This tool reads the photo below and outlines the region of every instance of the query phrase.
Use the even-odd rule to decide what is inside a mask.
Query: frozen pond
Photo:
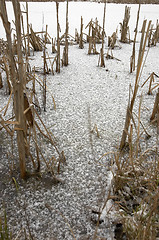
[[[43,173],[43,180],[30,179],[26,182],[20,180],[15,176],[19,186],[18,192],[8,176],[8,159],[6,155],[7,150],[4,146],[4,154],[0,160],[0,193],[0,207],[2,208],[4,201],[6,204],[6,209],[8,216],[8,223],[12,230],[17,233],[20,229],[27,228],[26,216],[34,239],[47,240],[55,239],[60,240],[70,240],[75,239],[80,240],[87,239],[91,240],[96,229],[97,215],[95,210],[102,206],[107,196],[107,189],[110,183],[110,168],[113,161],[113,157],[109,156],[99,161],[98,160],[104,153],[117,150],[124,124],[129,88],[129,84],[134,85],[135,73],[129,74],[129,62],[132,51],[132,44],[121,44],[122,48],[116,48],[113,52],[114,56],[122,61],[110,60],[106,61],[106,68],[97,67],[98,55],[88,55],[88,44],[85,44],[84,50],[79,49],[78,45],[69,46],[69,63],[68,67],[61,68],[61,74],[47,75],[47,84],[55,99],[57,107],[56,112],[53,108],[52,102],[48,96],[47,103],[47,111],[42,113],[42,118],[51,132],[54,134],[60,147],[64,151],[66,158],[66,164],[63,168],[60,177],[63,181],[59,184],[54,184],[51,177],[47,174]],[[29,22],[32,23],[34,31],[41,31],[47,23],[48,25],[48,32],[52,37],[56,37],[56,6],[54,2],[49,3],[29,3]],[[102,26],[103,12],[104,5],[100,3],[76,2],[71,2],[69,5],[69,25],[70,33],[74,36],[75,27],[80,31],[80,20],[82,15],[84,20],[84,29],[92,17],[97,18]],[[107,4],[106,25],[106,29],[107,35],[112,34],[124,17],[125,5],[119,4]],[[103,221],[100,225],[98,231],[99,237],[112,240],[114,233],[113,231],[115,224],[113,223],[114,217],[109,208],[111,204],[109,201],[108,210],[104,212]],[[150,48],[150,50],[141,80],[142,83],[153,71],[158,75],[158,60],[159,50],[158,46]],[[144,19],[151,19],[154,24],[159,16],[159,5],[141,5],[140,28]],[[144,88],[143,93],[144,98],[142,112],[143,122],[148,125],[150,113],[154,100],[155,94],[151,96],[146,96],[146,91]],[[66,3],[60,3],[60,16],[61,34],[63,34],[65,29],[65,17]],[[131,9],[130,28],[132,34],[135,26],[138,5],[130,5]],[[31,66],[42,67],[43,64],[41,58],[42,52],[36,52],[30,61]],[[5,89],[0,89],[0,110],[7,103],[8,97],[5,93]],[[52,146],[42,141],[42,146],[46,156],[49,159],[52,153]],[[12,19],[12,5],[9,1],[7,4],[10,22]],[[0,38],[5,36],[1,21],[0,23]],[[95,130],[95,125],[99,129],[99,139]],[[51,55],[51,47],[49,44],[48,49],[49,55]],[[38,96],[41,96],[41,90],[37,89]],[[138,111],[137,103],[133,111]],[[96,50],[100,50],[101,45],[98,45]],[[140,48],[138,42],[136,49]],[[137,97],[137,102],[141,99]],[[151,144],[150,140],[147,145]]]
[[[84,28],[88,23],[91,19],[95,19],[97,17],[101,27],[103,23],[103,18],[104,4],[100,3],[88,2],[69,2],[69,30],[70,34],[74,36],[75,28],[80,32],[80,27],[81,15],[83,18],[84,24]],[[48,26],[48,32],[52,38],[56,36],[56,2],[45,2],[33,3],[29,2],[29,23],[31,23],[34,31],[40,31],[45,28],[46,23]],[[115,31],[118,26],[119,30],[119,23],[124,19],[125,4],[107,4],[106,23],[106,29],[107,35],[111,35]],[[141,5],[141,11],[139,25],[140,30],[142,23],[144,19],[151,20],[153,24],[156,24],[156,21],[159,17],[159,5]],[[61,28],[61,34],[63,34],[65,30],[66,3],[59,3],[59,20]],[[131,31],[131,38],[133,38],[132,34],[135,28],[136,18],[138,7],[139,6],[135,4],[131,5],[130,3],[131,10],[131,14],[129,26]],[[9,16],[9,20],[12,21],[13,17],[12,7],[12,3],[8,2],[7,4]],[[0,22],[0,38],[5,37],[1,21]],[[21,3],[22,10],[26,9],[25,8],[25,3]],[[12,22],[12,26],[14,30],[14,25]],[[86,32],[88,31],[86,28]],[[24,18],[25,21],[25,15]]]

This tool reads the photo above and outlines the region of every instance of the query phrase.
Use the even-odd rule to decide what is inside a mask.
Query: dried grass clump
[[[15,158],[19,157],[19,164],[21,176],[25,180],[28,176],[40,175],[41,166],[43,162],[50,173],[54,176],[55,172],[59,172],[61,163],[65,161],[64,153],[59,151],[54,137],[44,123],[41,118],[36,109],[38,100],[36,96],[36,86],[35,82],[38,82],[43,89],[43,98],[44,112],[46,107],[46,90],[47,92],[46,77],[47,65],[45,48],[47,40],[47,28],[46,28],[44,52],[44,80],[39,79],[35,74],[35,68],[33,74],[27,72],[28,66],[27,56],[25,64],[22,48],[23,50],[21,27],[22,19],[20,18],[21,14],[20,4],[18,0],[12,2],[14,10],[16,31],[17,51],[17,56],[15,57],[15,53],[11,33],[10,25],[7,12],[6,4],[5,0],[2,0],[2,4],[0,4],[0,13],[7,38],[7,47],[2,58],[1,69],[6,72],[10,96],[8,102],[0,111],[0,130],[6,131],[6,134],[10,136],[11,140],[12,156],[15,152]],[[41,144],[42,141],[46,141],[52,146],[53,154],[52,153],[48,160]],[[8,110],[11,104],[13,102],[13,114],[8,114]],[[26,85],[27,83],[32,81],[32,88],[30,89]],[[15,135],[17,135],[16,139],[17,145],[13,144],[13,139],[15,139]],[[55,102],[52,97],[54,106],[55,108]],[[12,173],[14,167],[10,169]],[[37,45],[37,41],[35,41]]]
[[[141,112],[142,96],[139,105],[138,116],[134,113],[133,109],[139,86],[140,79],[145,61],[143,61],[144,53],[149,31],[151,24],[150,20],[146,32],[146,21],[143,21],[142,33],[139,51],[135,85],[131,99],[128,103],[125,124],[119,149],[114,156],[115,160],[116,170],[114,173],[113,186],[114,194],[116,197],[116,203],[119,208],[119,214],[121,218],[121,223],[120,221],[122,231],[121,236],[124,236],[128,239],[139,240],[149,240],[156,239],[159,234],[158,226],[159,208],[159,204],[158,200],[159,194],[158,186],[159,182],[159,174],[158,141],[157,139],[156,145],[148,149],[142,149],[141,144],[141,137],[142,133],[140,131],[141,126],[146,134],[146,138],[150,138],[150,135],[144,126],[141,121]],[[158,112],[158,96],[157,94],[151,119],[155,117]],[[144,84],[150,79],[151,84],[154,80],[153,73],[145,82]],[[134,114],[137,119],[137,125],[134,119]],[[148,89],[152,91],[151,85]],[[128,143],[126,143],[126,138],[128,138]],[[159,131],[157,128],[157,134]]]
[[[122,224],[123,224],[124,231],[128,239],[155,239],[159,233],[158,227],[159,207],[159,201],[158,203],[159,195],[158,187],[159,181],[158,159],[155,147],[152,149],[148,149],[144,152],[140,154],[137,158],[134,155],[133,159],[129,156],[123,158],[119,158],[120,167],[122,164],[122,168],[118,169],[114,176],[114,193],[116,196],[116,204],[118,205]]]
[[[136,127],[137,134],[135,139],[133,132],[133,125],[134,121],[132,121],[128,135],[128,143],[123,151],[116,152],[115,156],[115,160],[116,170],[114,173],[113,184],[113,190],[116,197],[116,201],[115,202],[118,207],[119,214],[120,218],[120,222],[123,227],[123,234],[125,234],[128,239],[133,240],[137,239],[144,240],[149,240],[156,239],[159,233],[158,225],[159,209],[159,192],[158,188],[159,184],[159,172],[158,143],[151,148],[145,149],[141,149],[140,140],[141,140],[140,125],[141,127],[140,115],[141,103],[139,106],[138,123]]]

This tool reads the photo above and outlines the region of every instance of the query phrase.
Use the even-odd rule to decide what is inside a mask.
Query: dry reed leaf
[[[54,105],[54,109],[56,109],[56,105],[55,100],[52,94],[51,95],[51,91],[48,89],[47,85],[46,87],[47,91],[49,92],[52,98]],[[39,76],[35,74],[35,75],[41,82],[42,84],[43,82],[43,81]],[[38,80],[36,79],[35,79],[36,81]],[[41,86],[42,86],[42,85],[41,84]]]

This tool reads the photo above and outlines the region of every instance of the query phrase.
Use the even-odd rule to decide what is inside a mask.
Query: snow
[[[100,3],[90,2],[69,2],[69,30],[70,34],[74,36],[76,27],[79,33],[80,29],[81,16],[83,17],[84,29],[88,23],[91,19],[95,20],[96,16],[101,26],[103,26],[103,18],[104,4]],[[52,37],[56,37],[56,2],[42,2],[36,3],[30,2],[28,3],[29,9],[29,22],[32,24],[34,31],[40,31],[45,28],[46,24],[48,25],[48,32]],[[111,35],[116,29],[118,25],[119,29],[119,23],[123,21],[125,9],[125,4],[107,4],[106,13],[106,31],[107,35]],[[139,30],[141,27],[144,19],[152,20],[153,24],[156,24],[156,20],[158,19],[159,5],[150,5],[152,4],[147,5],[143,4],[141,7],[140,19],[139,24]],[[66,2],[65,2],[59,4],[59,20],[62,34],[65,31],[66,11]],[[132,34],[135,28],[137,14],[138,6],[137,4],[130,4],[128,5],[131,9],[131,14],[129,26]],[[7,1],[7,8],[9,15],[9,20],[13,29],[15,29],[14,23],[12,21],[14,15],[12,8],[12,3]],[[5,35],[0,19],[0,28],[1,30],[0,37],[5,37]],[[25,11],[25,3],[21,3],[21,9]],[[25,25],[26,18],[25,14],[23,13],[24,23]]]
[[[2,156],[0,163],[0,171],[5,177],[5,181],[2,177],[3,186],[0,193],[1,203],[5,202],[8,218],[8,223],[13,232],[17,231],[22,227],[27,229],[27,218],[32,233],[35,239],[43,239],[48,240],[54,237],[57,239],[73,239],[72,230],[77,240],[84,236],[89,236],[91,240],[97,226],[91,220],[97,217],[92,212],[93,208],[102,208],[108,193],[108,190],[111,185],[112,175],[110,171],[113,160],[113,155],[109,154],[100,160],[98,160],[105,152],[115,151],[119,144],[124,124],[125,117],[129,94],[129,84],[134,85],[135,79],[135,73],[129,74],[129,61],[132,51],[132,44],[121,44],[122,49],[116,48],[113,51],[113,55],[122,61],[110,60],[105,60],[106,68],[101,68],[97,66],[98,60],[98,55],[87,55],[88,51],[88,44],[85,44],[84,49],[79,49],[77,45],[69,46],[69,63],[68,67],[63,67],[60,74],[51,75],[47,75],[47,85],[54,96],[57,108],[54,111],[52,102],[48,93],[47,104],[47,111],[40,114],[43,120],[57,139],[58,147],[65,152],[66,162],[59,176],[64,182],[57,184],[53,184],[51,176],[44,172],[42,180],[30,179],[26,182],[20,180],[18,176],[15,176],[20,190],[17,193],[14,185],[7,174],[7,159],[6,155]],[[83,16],[85,25],[93,18],[97,17],[102,26],[103,4],[93,3],[77,3],[71,2],[69,5],[69,11],[70,31],[73,36],[75,27],[79,29],[80,23],[80,16]],[[42,29],[42,17],[44,14],[44,22],[49,26],[48,31],[50,35],[56,36],[56,24],[55,3],[29,3],[29,18],[35,31]],[[118,24],[122,21],[124,13],[124,5],[107,4],[107,14],[106,27],[108,35],[115,31]],[[109,200],[102,214],[103,223],[99,225],[98,235],[109,239],[113,239],[113,221],[115,213],[111,211],[107,214],[111,206],[112,202]],[[143,93],[142,118],[143,123],[148,126],[156,91],[152,96],[147,96],[148,84],[143,89],[139,88],[139,92],[134,110],[137,113],[141,93]],[[141,80],[141,85],[153,71],[158,75],[158,58],[159,50],[158,45],[150,49]],[[158,16],[159,5],[144,5],[142,8],[140,26],[144,18],[153,18],[154,25]],[[42,67],[43,65],[41,57],[42,53],[35,53],[30,62],[31,66]],[[60,3],[60,22],[63,34],[65,25],[65,3]],[[138,5],[131,5],[132,14],[130,24],[132,33],[135,26],[136,17]],[[153,137],[145,143],[146,147],[154,145],[156,128],[149,125],[149,130]],[[52,154],[52,147],[44,142],[41,142],[45,156],[49,159]],[[8,97],[5,93],[5,89],[0,89],[0,106],[7,102]],[[11,3],[7,3],[11,19]],[[99,132],[99,139],[94,128],[95,124]],[[39,88],[37,93],[39,98],[41,93]],[[48,50],[50,56],[51,50],[48,44]],[[102,45],[97,45],[98,52]],[[4,154],[6,154],[6,147],[3,148]],[[107,52],[107,47],[105,44],[105,52]],[[137,51],[140,45],[137,44]],[[0,36],[4,36],[2,31]],[[4,139],[5,144],[8,140]]]

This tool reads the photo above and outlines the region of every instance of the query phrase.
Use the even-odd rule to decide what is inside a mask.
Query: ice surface
[[[1,202],[5,202],[8,215],[8,223],[13,232],[17,232],[22,227],[27,227],[27,218],[29,223],[31,232],[36,239],[50,239],[54,236],[57,239],[74,239],[71,233],[71,229],[77,239],[85,235],[92,237],[96,228],[96,224],[91,220],[97,217],[92,213],[92,209],[102,207],[107,196],[112,176],[109,170],[114,157],[110,154],[99,161],[98,160],[103,154],[109,151],[115,151],[118,146],[123,129],[129,93],[129,84],[134,85],[135,77],[135,73],[129,74],[129,62],[132,51],[132,44],[121,44],[122,48],[117,48],[113,51],[113,55],[122,61],[110,60],[105,61],[106,68],[97,67],[98,59],[97,55],[87,55],[88,49],[87,43],[84,49],[79,49],[77,45],[69,47],[69,63],[68,67],[61,68],[61,74],[47,75],[47,84],[55,99],[57,108],[55,111],[53,105],[48,93],[47,104],[47,109],[46,113],[42,112],[41,116],[44,121],[56,138],[60,149],[64,151],[66,158],[66,163],[59,177],[65,181],[60,184],[53,184],[47,174],[43,181],[39,181],[32,179],[27,181],[26,183],[17,179],[19,186],[19,190],[17,193],[6,172],[8,161],[6,155],[6,148],[4,147],[4,154],[0,162],[0,172],[4,176],[0,194]],[[56,36],[56,22],[55,3],[29,3],[29,18],[34,30],[38,31],[42,29],[42,16],[44,15],[45,24],[49,25],[48,31],[51,36]],[[87,24],[90,19],[97,17],[102,25],[103,4],[93,3],[77,3],[71,2],[69,5],[69,26],[71,34],[74,34],[74,28],[80,26],[80,16],[84,16],[84,24]],[[122,21],[124,13],[124,5],[107,4],[106,32],[110,34],[115,30],[117,25]],[[151,97],[146,94],[148,86],[143,89],[139,88],[139,92],[134,109],[137,113],[141,92],[143,92],[142,119],[145,125],[149,125],[149,120],[156,92]],[[113,226],[112,221],[114,217],[114,212],[107,213],[111,206],[111,201],[109,201],[106,206],[102,214],[104,221],[99,227],[98,235],[109,239],[113,239]],[[158,74],[158,61],[159,49],[157,44],[157,47],[151,47],[141,80],[141,84],[153,71]],[[141,23],[144,18],[152,18],[155,24],[158,14],[159,6],[142,5]],[[30,62],[31,66],[42,67],[43,65],[41,57],[42,53],[36,53]],[[60,20],[62,32],[64,31],[65,25],[65,3],[60,3]],[[137,5],[131,5],[132,16],[130,21],[131,31],[135,28]],[[4,106],[8,98],[4,89],[0,89],[0,107]],[[43,149],[45,152],[45,156],[49,158],[52,153],[51,146],[42,142]],[[152,138],[146,142],[146,147],[155,143],[155,137]],[[149,127],[150,133],[154,136],[156,131],[154,127]],[[11,19],[11,3],[7,3]],[[99,139],[94,128],[95,124],[99,132]],[[51,50],[48,44],[48,51],[51,56]],[[40,88],[37,92],[40,99]],[[105,52],[108,50],[105,44]],[[0,36],[4,36],[1,31]],[[99,44],[97,50],[101,47]],[[136,45],[138,50],[139,44]],[[7,144],[6,139],[3,140]]]

